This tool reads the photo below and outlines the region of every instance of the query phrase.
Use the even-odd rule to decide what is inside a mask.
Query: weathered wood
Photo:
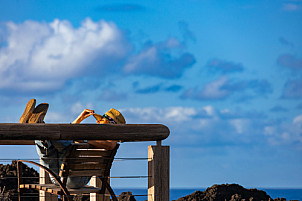
[[[24,140],[115,140],[128,142],[133,141],[157,141],[166,139],[169,135],[170,131],[166,126],[159,124],[128,124],[122,125],[100,124],[29,124],[7,123],[0,123],[0,141],[4,140],[7,144],[9,140],[17,141]]]
[[[35,144],[34,140],[0,140],[0,145],[35,145]]]
[[[80,171],[74,170],[69,172],[69,176],[89,176],[93,175],[98,176],[103,176],[104,171],[98,170],[81,171]]]
[[[88,163],[82,163],[80,164],[70,164],[70,168],[72,168],[74,170],[81,170],[86,171],[84,170],[89,170],[104,169],[106,166],[102,164],[98,163],[94,164]]]
[[[21,162],[19,163],[18,161],[17,165],[17,169],[18,181],[18,201],[23,201],[23,197],[21,196],[22,194],[21,190],[22,190],[20,187],[23,182],[23,177],[21,177],[22,173],[22,164]]]
[[[110,195],[107,189],[106,188],[105,194],[102,194],[90,193],[90,201],[110,201],[110,196],[107,195]],[[99,189],[102,185],[102,181],[98,178],[99,177],[93,176],[90,181],[90,185],[95,187],[99,187]],[[110,178],[108,178],[107,182],[110,183]]]
[[[116,125],[102,124],[104,125],[92,124],[11,124],[0,123],[0,145],[9,144],[13,145],[26,144],[33,144],[34,140],[112,140],[128,142],[135,141],[157,141],[157,146],[148,146],[148,172],[149,176],[148,185],[148,201],[169,201],[169,146],[161,146],[161,140],[168,138],[170,131],[166,126],[158,124],[136,124]],[[91,195],[92,200],[100,200],[95,195]],[[98,182],[95,186],[99,186]],[[48,174],[41,176],[44,177]]]
[[[77,152],[80,157],[85,156],[87,156],[87,154],[90,156],[100,157],[104,157],[108,156],[108,153],[103,151],[105,150],[103,149],[96,150],[98,149],[93,150],[89,149],[84,149],[86,150],[77,150]]]
[[[79,157],[77,158],[73,158],[71,164],[75,163],[86,162],[95,162],[104,163],[102,162],[106,161],[106,159],[101,157]],[[108,161],[108,158],[107,159]]]
[[[169,146],[148,146],[148,201],[169,201],[169,163],[170,165],[169,158]]]
[[[42,186],[41,188],[40,186],[39,191],[40,189],[39,194],[39,201],[58,201],[58,196],[54,195],[53,195],[42,190]],[[40,168],[39,179],[39,184],[52,184],[52,182],[50,180],[49,174],[42,168]],[[41,161],[40,162],[41,164]]]

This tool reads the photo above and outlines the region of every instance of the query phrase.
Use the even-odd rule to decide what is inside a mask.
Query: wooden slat
[[[70,193],[70,194],[74,195],[75,194],[84,193],[88,194],[89,193],[97,193],[101,191],[101,188],[97,188],[92,186],[89,186],[87,185],[79,189],[68,189]]]
[[[77,158],[71,158],[73,159],[69,160],[69,163],[74,163],[89,162],[96,162],[103,163],[105,160],[105,162],[111,159],[107,158],[101,157],[79,157]]]
[[[80,156],[78,157],[85,156],[99,156],[99,157],[101,156],[106,157],[110,156],[112,152],[110,151],[106,151],[97,149],[93,149],[87,150],[88,149],[84,150],[76,150],[74,154],[74,156]]]
[[[91,175],[96,176],[103,176],[104,172],[103,170],[88,170],[90,171],[85,170],[83,171],[78,170],[74,171],[70,171],[69,173],[69,176],[93,176]]]
[[[35,145],[35,144],[34,140],[0,140],[0,145]]]
[[[19,186],[21,187],[19,188],[33,189],[37,190],[41,190],[51,193],[58,194],[56,195],[62,194],[62,192],[59,186],[52,184],[23,184]]]
[[[58,195],[63,194],[60,187],[56,185],[52,184],[36,184],[31,186],[34,186],[35,189],[39,189],[50,193],[56,194]]]
[[[21,184],[20,187],[21,188],[33,189],[47,191],[45,192],[53,193],[58,195],[62,194],[60,187],[53,184],[25,184],[27,185]],[[97,193],[102,189],[95,187],[86,185],[86,186],[83,187],[79,189],[69,189],[67,190],[71,193],[69,194],[88,193]]]
[[[99,164],[101,163],[92,164],[82,163],[80,164],[71,164],[70,167],[72,170],[100,170],[105,168],[107,166],[104,164]]]

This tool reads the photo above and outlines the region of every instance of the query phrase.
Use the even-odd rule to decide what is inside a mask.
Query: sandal
[[[38,105],[34,110],[28,121],[28,123],[32,124],[33,123],[44,123],[44,121],[43,121],[48,109],[49,105],[48,103],[42,103]]]
[[[29,100],[26,106],[24,111],[19,120],[19,123],[27,123],[35,108],[36,103],[36,99],[33,99]]]

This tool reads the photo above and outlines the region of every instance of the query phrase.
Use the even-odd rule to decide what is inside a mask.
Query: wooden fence
[[[156,146],[148,146],[148,201],[169,201],[170,159],[169,146],[162,146],[162,141],[168,137],[170,133],[169,129],[165,126],[160,124],[129,124],[121,125],[99,124],[29,124],[7,123],[0,123],[0,145],[33,145],[35,140],[114,140],[124,142],[149,141],[157,141]],[[48,195],[43,192],[40,192],[40,201],[52,201],[57,199]],[[44,183],[48,182],[45,172],[40,171],[40,183]],[[93,195],[90,200],[97,201],[105,201],[104,199]],[[99,186],[100,184],[94,177],[91,181],[95,186]]]

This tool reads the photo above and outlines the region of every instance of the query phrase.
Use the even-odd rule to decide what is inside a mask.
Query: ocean
[[[270,197],[274,199],[279,197],[280,198],[286,198],[287,201],[292,200],[297,200],[302,201],[302,189],[273,189],[261,188],[257,188],[258,190],[262,190],[266,192]],[[134,196],[135,194],[135,199],[138,201],[143,201],[147,200],[147,189],[114,189],[115,193],[118,195],[122,192],[130,191]],[[188,195],[198,190],[202,191],[206,190],[201,188],[202,189],[170,189],[170,201],[175,200],[176,200],[181,197]]]

